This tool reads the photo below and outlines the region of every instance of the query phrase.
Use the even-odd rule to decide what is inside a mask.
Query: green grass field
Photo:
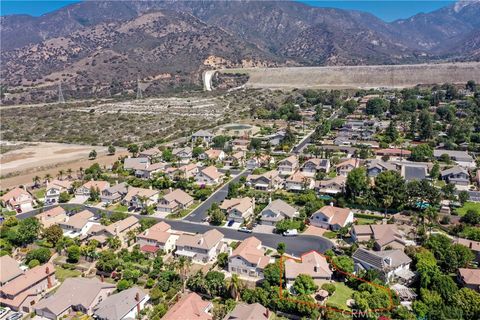
[[[474,202],[466,202],[463,207],[456,209],[457,214],[460,216],[466,215],[467,211],[472,210],[479,212],[480,212],[480,203]]]
[[[77,270],[73,270],[65,269],[57,265],[55,274],[57,279],[62,282],[66,279],[69,278],[73,277],[77,277],[81,275],[81,272]]]
[[[350,288],[346,286],[343,282],[336,282],[335,285],[336,289],[334,293],[330,298],[329,296],[327,303],[337,306],[342,309],[349,309],[346,303],[348,299],[350,299],[355,291]]]

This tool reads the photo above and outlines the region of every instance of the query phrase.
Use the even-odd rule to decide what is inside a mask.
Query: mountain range
[[[84,1],[38,17],[23,15],[4,16],[0,18],[0,34],[2,41],[2,85],[12,88],[28,88],[32,92],[62,82],[79,96],[92,91],[99,95],[115,92],[115,86],[130,90],[136,86],[137,78],[148,84],[148,90],[156,91],[199,84],[201,71],[210,68],[245,66],[347,65],[412,63],[444,60],[459,61],[480,60],[480,1],[461,1],[430,13],[422,13],[409,18],[387,23],[371,14],[357,11],[315,7],[292,1]]]

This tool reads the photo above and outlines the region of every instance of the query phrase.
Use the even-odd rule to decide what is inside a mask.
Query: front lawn
[[[41,188],[34,192],[34,196],[38,199],[42,199],[45,198],[46,191],[45,188]]]
[[[327,231],[323,233],[323,236],[329,239],[332,239],[337,238],[337,233],[332,231]]]
[[[457,214],[460,216],[466,215],[467,211],[471,210],[475,211],[480,212],[480,203],[476,202],[467,202],[460,208],[456,209]]]
[[[341,309],[349,309],[349,308],[346,303],[348,299],[351,299],[354,292],[354,290],[345,285],[343,282],[336,282],[335,285],[336,289],[332,296],[328,298],[327,303],[330,305],[334,305],[340,308]]]
[[[81,272],[77,270],[75,270],[65,269],[60,266],[57,266],[56,269],[55,274],[57,279],[62,282],[66,279],[69,278],[73,277],[77,277],[81,275]]]
[[[128,211],[128,207],[120,204],[118,204],[111,209],[114,211],[122,212],[126,212]]]

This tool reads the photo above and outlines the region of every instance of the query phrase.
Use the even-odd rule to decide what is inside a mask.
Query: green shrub
[[[326,283],[324,283],[321,287],[321,289],[326,290],[328,292],[330,296],[335,292],[336,288],[334,284]]]

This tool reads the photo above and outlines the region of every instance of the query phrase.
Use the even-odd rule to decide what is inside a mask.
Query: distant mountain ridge
[[[101,91],[113,80],[133,86],[138,76],[160,87],[200,83],[199,73],[208,68],[246,66],[391,64],[425,62],[441,60],[480,60],[480,1],[462,1],[435,11],[388,23],[370,14],[358,11],[313,7],[298,2],[286,1],[86,1],[65,7],[39,17],[16,15],[0,17],[0,35],[2,39],[2,83],[11,87],[22,86],[42,87],[61,81],[77,87],[92,86]]]

